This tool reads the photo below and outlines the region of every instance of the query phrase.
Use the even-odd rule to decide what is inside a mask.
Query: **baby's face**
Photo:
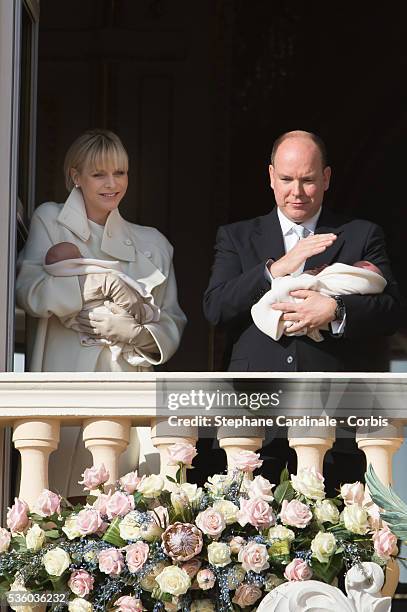
[[[51,247],[48,251],[46,255],[46,264],[51,264],[55,263],[69,259],[74,259],[81,258],[82,256],[77,246],[72,243],[67,242],[63,242],[55,245]]]
[[[381,275],[382,277],[383,275],[381,271],[377,266],[370,262],[366,260],[360,260],[362,261],[355,262],[353,265],[360,268],[366,269]]]

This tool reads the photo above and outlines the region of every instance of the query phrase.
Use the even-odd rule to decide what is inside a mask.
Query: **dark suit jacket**
[[[335,214],[323,207],[315,233],[335,233],[338,237],[334,244],[323,253],[308,259],[304,270],[336,262],[352,264],[359,260],[368,260],[380,268],[388,282],[385,292],[379,295],[353,295],[343,296],[346,308],[346,324],[343,336],[335,337],[324,331],[324,342],[316,343],[305,336],[295,337],[283,336],[278,343],[260,331],[253,323],[250,312],[251,307],[271,287],[265,276],[265,263],[269,258],[278,259],[285,253],[283,238],[276,208],[264,216],[220,227],[217,235],[215,260],[209,284],[204,297],[204,313],[210,323],[224,326],[227,333],[227,364],[229,371],[371,371],[384,369],[371,350],[369,340],[373,340],[376,353],[381,350],[380,338],[394,333],[399,325],[400,311],[398,288],[392,275],[385,247],[384,236],[380,227],[368,221],[356,219],[348,220]]]

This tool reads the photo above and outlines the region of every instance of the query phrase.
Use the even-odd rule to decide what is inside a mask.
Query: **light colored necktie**
[[[293,224],[293,230],[298,237],[298,241],[299,240],[306,238],[312,232],[305,227],[304,226],[295,224],[294,226]]]
[[[309,230],[305,227],[304,226],[295,224],[292,228],[298,239],[295,244],[306,237],[311,234],[310,230]],[[293,274],[293,276],[296,276],[302,273],[304,269],[305,263],[305,261]],[[294,244],[292,248],[295,246]]]

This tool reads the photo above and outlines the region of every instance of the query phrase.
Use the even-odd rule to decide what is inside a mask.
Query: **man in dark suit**
[[[267,215],[221,227],[217,236],[215,260],[209,284],[204,296],[204,311],[208,321],[215,325],[222,325],[227,333],[227,366],[230,371],[280,371],[284,372],[319,371],[365,371],[378,369],[365,353],[368,340],[393,334],[398,326],[400,310],[397,286],[391,272],[381,228],[369,221],[345,218],[330,211],[323,206],[323,196],[329,185],[331,170],[327,164],[324,143],[310,132],[296,131],[283,134],[274,145],[269,169],[271,183],[277,206]],[[326,328],[323,342],[316,343],[305,335],[283,336],[278,342],[263,333],[254,325],[250,311],[251,307],[270,287],[274,278],[337,262],[352,264],[359,260],[367,260],[379,267],[387,281],[387,287],[382,295],[352,295],[328,297],[313,291],[296,291],[291,294],[303,300],[297,303],[281,303],[273,306],[284,312],[284,319],[293,323],[289,333],[300,332],[306,328]]]

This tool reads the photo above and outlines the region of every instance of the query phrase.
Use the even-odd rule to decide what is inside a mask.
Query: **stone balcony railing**
[[[61,426],[81,425],[83,429],[83,443],[92,455],[94,465],[104,463],[109,471],[112,484],[119,478],[118,459],[129,444],[131,426],[151,426],[151,440],[159,454],[162,475],[173,475],[176,469],[167,465],[168,445],[180,441],[196,442],[198,435],[198,427],[174,427],[170,433],[162,434],[157,426],[164,418],[157,413],[157,381],[164,380],[170,384],[177,380],[193,381],[195,386],[213,384],[214,379],[230,385],[235,377],[229,373],[138,373],[134,374],[84,373],[28,373],[26,374],[0,374],[0,428],[11,427],[13,444],[21,456],[21,474],[18,495],[31,505],[44,488],[53,487],[48,481],[48,464],[50,455],[58,446]],[[388,427],[365,427],[357,429],[356,442],[384,484],[392,483],[392,457],[402,444],[407,402],[407,375],[354,375],[310,374],[292,375],[262,375],[271,384],[284,387],[294,406],[282,403],[274,412],[304,415],[310,405],[314,414],[315,398],[325,394],[324,407],[341,407],[334,413],[340,415],[373,413],[389,419]],[[325,453],[332,447],[335,437],[335,427],[307,427],[307,433],[293,426],[288,428],[289,445],[297,451],[298,467],[314,466],[322,473]],[[220,427],[218,431],[219,444],[226,452],[228,467],[233,466],[233,455],[240,449],[259,450],[264,438],[264,429],[251,430]],[[240,374],[238,379],[253,383],[257,376],[247,373]],[[347,474],[338,475],[346,480]]]

